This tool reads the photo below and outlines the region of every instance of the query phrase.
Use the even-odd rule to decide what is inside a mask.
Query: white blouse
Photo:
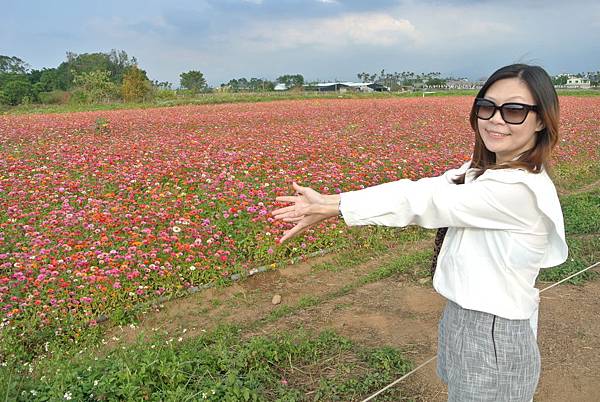
[[[519,169],[488,170],[473,181],[475,169],[468,169],[469,161],[460,168],[449,170],[442,175],[413,181],[405,179],[340,194],[340,210],[347,225],[378,225],[399,227],[417,225],[427,228],[449,227],[438,258],[433,284],[437,292],[465,308],[485,312],[509,319],[529,319],[536,334],[539,292],[534,286],[539,269],[559,265],[567,259],[568,250],[565,238],[563,217],[555,187],[545,170],[538,174]],[[454,185],[452,179],[466,171],[465,185]]]

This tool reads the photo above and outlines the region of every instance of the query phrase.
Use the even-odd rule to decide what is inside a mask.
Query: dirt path
[[[326,328],[333,328],[340,334],[368,346],[388,345],[401,348],[417,366],[436,354],[437,324],[445,301],[432,288],[430,282],[420,284],[410,280],[414,272],[391,277],[359,287],[341,296],[330,296],[335,292],[381,266],[400,254],[431,246],[429,241],[418,244],[397,247],[383,256],[339,272],[317,271],[311,268],[316,263],[331,261],[332,256],[325,256],[275,271],[263,273],[224,289],[213,289],[165,304],[162,310],[148,313],[137,328],[114,328],[106,339],[115,336],[125,342],[135,339],[139,332],[166,331],[174,335],[193,336],[222,322],[231,322],[251,326],[246,336],[271,333],[301,326],[318,332]],[[542,294],[538,336],[542,358],[542,376],[535,397],[535,401],[594,401],[600,399],[600,297],[600,281],[593,281],[582,286],[560,285]],[[435,360],[399,386],[417,401],[446,401],[446,386],[435,375]],[[290,306],[294,311],[278,319],[257,321],[265,318],[277,307],[270,304],[274,293],[282,296],[282,306]],[[317,298],[321,301],[306,308],[298,308],[306,298]],[[419,271],[425,267],[414,267]]]

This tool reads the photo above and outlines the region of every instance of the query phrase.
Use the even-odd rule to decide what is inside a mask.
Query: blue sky
[[[274,79],[280,75],[301,73],[308,80],[357,80],[357,72],[400,71],[426,72],[438,71],[445,75],[463,76],[473,79],[485,77],[502,65],[519,62],[541,65],[550,73],[600,71],[600,2],[592,0],[559,1],[555,0],[502,0],[425,0],[421,1],[389,0],[174,0],[32,1],[0,0],[3,17],[0,26],[0,54],[20,57],[34,68],[55,67],[65,60],[65,52],[87,53],[117,49],[136,57],[151,79],[179,84],[179,73],[194,69],[202,71],[210,84],[215,86],[232,78],[247,77]]]

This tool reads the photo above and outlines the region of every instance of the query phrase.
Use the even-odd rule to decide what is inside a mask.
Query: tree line
[[[282,87],[276,89],[302,89],[305,84],[305,78],[300,74],[284,74],[273,81],[262,78],[235,78],[214,88],[209,87],[203,73],[197,70],[191,70],[180,74],[179,89],[173,89],[173,84],[149,79],[146,71],[139,67],[137,59],[129,56],[126,52],[113,49],[107,53],[100,52],[79,54],[67,51],[65,61],[55,68],[32,69],[25,61],[15,56],[0,55],[0,104],[15,105],[26,103],[98,103],[119,101],[138,102],[167,99],[207,92],[266,92],[275,90],[278,85]],[[394,91],[418,87],[443,87],[451,80],[467,80],[464,78],[442,77],[441,72],[417,73],[409,71],[397,72],[387,72],[382,69],[379,73],[361,72],[356,75],[360,81],[381,84]],[[600,71],[596,72],[578,73],[577,77],[589,79],[592,86],[598,86],[600,82]],[[553,78],[555,86],[566,83],[567,75],[562,74]]]
[[[25,61],[15,56],[0,55],[0,104],[15,105],[26,103],[97,103],[118,101],[135,102],[149,101],[156,98],[173,96],[172,84],[168,82],[151,81],[148,77],[147,72],[139,67],[136,57],[131,57],[124,51],[113,50],[107,53],[89,53],[79,54],[72,52],[67,52],[65,61],[55,68],[32,69]],[[191,71],[180,74],[181,92],[196,93],[207,89],[206,81],[201,71]]]
[[[191,70],[180,74],[179,89],[173,89],[173,84],[149,79],[146,71],[140,68],[136,57],[131,57],[124,51],[113,50],[107,53],[100,52],[79,54],[72,52],[67,52],[65,61],[55,68],[32,69],[25,61],[15,56],[0,55],[0,104],[15,105],[26,103],[104,103],[117,101],[138,102],[174,98],[180,95],[189,96],[204,92],[220,91],[239,92],[273,91],[278,83],[284,84],[286,88],[301,87],[304,83],[304,77],[299,74],[282,75],[274,82],[265,79],[253,78],[243,78],[233,79],[217,88],[210,88],[202,72],[197,70]]]

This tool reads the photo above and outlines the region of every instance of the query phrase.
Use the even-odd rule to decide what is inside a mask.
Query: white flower
[[[93,385],[96,386],[100,383],[99,382],[98,380],[94,380],[94,381]]]
[[[30,392],[32,395],[33,396],[37,396],[37,391],[35,390],[30,390]]]
[[[191,271],[195,271],[196,269],[197,268],[193,265],[189,267],[190,272]]]
[[[72,398],[72,393],[70,392],[66,392],[64,395],[64,399],[67,400],[71,400]]]
[[[174,233],[178,233],[181,232],[181,228],[177,226],[173,226],[172,229]]]

